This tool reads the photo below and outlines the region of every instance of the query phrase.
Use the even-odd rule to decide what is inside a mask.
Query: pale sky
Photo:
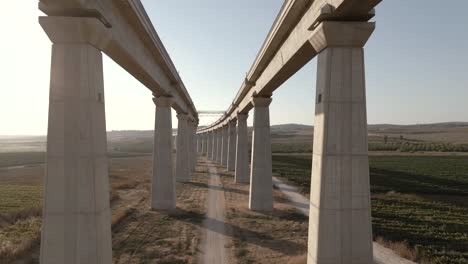
[[[368,123],[386,123],[403,124],[460,121],[468,121],[468,19],[466,15],[468,0],[449,0],[450,4],[439,0],[383,0],[376,10],[377,29],[365,47],[368,111]],[[240,0],[236,1],[220,0],[142,0],[143,4],[182,78],[198,110],[225,110],[237,92],[281,6],[283,0]],[[41,13],[37,9],[37,1],[27,0],[2,2],[3,13],[0,17],[0,29],[2,33],[0,44],[0,135],[45,135],[47,130],[48,99],[51,43],[36,20]],[[104,66],[107,130],[137,129],[152,129],[154,125],[154,107],[150,91],[112,61],[105,57]],[[316,60],[312,60],[274,93],[270,110],[271,124],[295,123],[313,124],[315,92]],[[201,126],[213,120],[201,118]],[[175,116],[172,125],[177,126]]]

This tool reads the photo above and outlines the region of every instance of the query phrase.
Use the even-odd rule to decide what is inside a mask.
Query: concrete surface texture
[[[247,122],[248,114],[237,114],[238,126],[237,131],[236,150],[235,173],[235,183],[249,183],[250,181],[249,175],[248,146],[248,133]]]
[[[55,24],[53,18],[47,19],[47,23],[41,23],[53,43],[52,52],[48,130],[47,141],[47,169],[46,169],[40,256],[41,263],[112,263],[111,224],[107,154],[106,131],[102,54],[96,47],[101,45],[105,34],[102,24],[91,22],[87,18],[63,20],[64,24]],[[86,28],[87,34],[75,29]],[[103,33],[102,37],[97,35]]]
[[[227,164],[227,170],[230,171],[234,171],[235,169],[236,148],[236,121],[234,120],[235,121],[230,121],[228,127],[228,143]]]
[[[177,142],[176,161],[176,171],[175,169],[176,177],[176,181],[180,182],[190,181],[189,164],[189,152],[188,141],[189,137],[188,132],[188,115],[181,113],[177,114],[178,122]]]
[[[212,144],[213,140],[212,131],[204,133],[206,134],[206,146],[207,144],[206,152],[206,156],[210,159],[211,159],[212,153]]]
[[[222,141],[223,132],[222,127],[218,129],[217,130],[216,135],[217,133],[216,142],[217,140],[216,149],[216,159],[215,159],[218,164],[222,163],[221,162],[222,150],[222,146],[223,142]]]
[[[203,133],[202,136],[202,155],[206,156],[208,151],[208,141],[209,143],[208,137],[208,133]]]
[[[215,130],[214,130],[211,132],[212,136],[211,134],[212,140],[211,138],[212,144],[210,159],[212,160],[215,160],[216,158],[217,142],[217,133],[216,135],[217,131]]]
[[[224,126],[222,129],[222,143],[221,150],[221,163],[223,166],[227,166],[228,148],[228,130],[228,126]]]
[[[319,52],[317,70],[316,99],[311,187],[309,230],[308,263],[372,263],[372,241],[368,155],[367,150],[367,130],[363,46],[373,31],[375,24],[364,22],[323,22],[312,32],[311,45]]]
[[[175,209],[176,205],[175,184],[175,178],[173,174],[172,145],[172,126],[171,107],[173,102],[171,97],[165,97],[161,96],[153,99],[156,105],[154,138],[153,153],[153,165],[151,199],[151,207],[154,209],[165,209],[170,210]]]
[[[251,162],[250,185],[249,208],[253,210],[273,210],[272,175],[272,165],[271,148],[270,131],[269,108],[272,98],[254,97],[252,101],[254,108],[254,114],[252,138],[252,151]]]
[[[197,147],[196,134],[196,130],[197,124],[193,121],[190,120],[189,123],[189,128],[190,138],[189,136],[190,142],[190,149],[189,153],[190,159],[190,170],[191,172],[195,170],[197,162]]]
[[[309,217],[309,199],[300,194],[299,190],[294,186],[284,183],[279,179],[273,176],[273,184],[290,200],[290,204],[303,214]],[[416,264],[409,260],[402,258],[394,253],[393,251],[378,244],[379,243],[373,242],[373,264]],[[343,263],[349,263],[344,261]]]

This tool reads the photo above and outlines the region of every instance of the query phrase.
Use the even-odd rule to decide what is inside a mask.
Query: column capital
[[[268,107],[272,101],[272,98],[270,97],[253,97],[251,101],[254,107]]]
[[[363,47],[371,35],[375,28],[375,22],[350,22],[328,21],[324,21],[313,31],[309,41],[317,53],[328,47]]]
[[[177,116],[178,120],[181,120],[186,121],[190,118],[189,117],[187,113],[178,113]]]
[[[241,113],[237,113],[237,118],[239,121],[243,121],[247,120],[248,116],[248,114]]]
[[[237,120],[235,119],[233,119],[229,121],[228,124],[230,126],[235,126],[237,122]]]
[[[102,51],[107,47],[112,37],[109,29],[96,18],[88,17],[70,17],[48,16],[39,16],[39,22],[49,38],[53,43],[68,44],[73,44],[82,43],[89,44]]]
[[[159,97],[155,97],[154,96],[153,101],[157,107],[171,107],[174,102],[172,97],[165,96],[161,96]]]

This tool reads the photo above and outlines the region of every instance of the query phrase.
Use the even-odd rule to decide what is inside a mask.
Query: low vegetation
[[[461,264],[468,264],[468,157],[432,156],[372,156],[370,160],[370,174],[372,199],[373,232],[376,239],[396,251],[403,256],[422,263]],[[273,155],[273,171],[299,186],[304,193],[308,193],[310,189],[310,180],[311,160],[310,156],[279,156]]]
[[[46,157],[45,152],[0,152],[0,168],[29,165],[40,164],[45,163]],[[128,152],[122,151],[116,151],[112,150],[108,152],[108,157],[111,158],[139,157],[151,155],[152,151],[145,150],[142,152],[137,152],[141,149],[135,148],[137,149],[129,149],[131,150],[135,150],[135,152],[129,151]]]
[[[370,142],[369,145],[369,151],[389,151],[412,152],[468,152],[468,144],[458,144],[442,143],[412,142],[394,142],[390,143]]]
[[[45,153],[43,152],[0,152],[0,168],[5,167],[15,166],[35,164],[39,164],[44,163],[45,159]]]

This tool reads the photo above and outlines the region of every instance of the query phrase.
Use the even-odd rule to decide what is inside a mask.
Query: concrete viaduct
[[[190,181],[197,154],[207,156],[235,172],[235,182],[250,183],[249,208],[253,210],[273,210],[269,108],[273,92],[310,60],[318,55],[316,98],[310,100],[316,107],[310,206],[308,256],[308,263],[372,263],[372,241],[367,142],[367,129],[363,47],[376,26],[368,20],[374,16],[374,8],[381,0],[286,0],[253,64],[234,99],[222,117],[212,124],[198,129],[198,113],[178,73],[139,0],[40,0],[39,7],[46,15],[39,18],[39,22],[53,44],[52,49],[47,146],[47,162],[40,263],[112,263],[112,253],[104,94],[102,51],[153,92],[156,113],[155,124],[152,185],[152,209],[171,210],[176,207],[175,181]],[[178,128],[176,161],[172,157],[172,132],[171,107],[177,111]],[[250,167],[247,122],[248,112],[253,109],[253,126]]]

